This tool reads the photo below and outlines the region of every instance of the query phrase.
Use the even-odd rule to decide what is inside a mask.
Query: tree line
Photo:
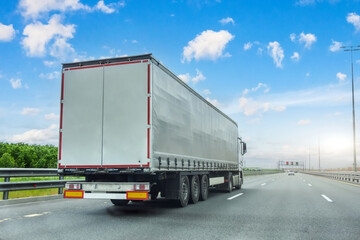
[[[31,145],[23,143],[4,143],[0,142],[0,168],[57,168],[57,162],[58,148],[54,146],[50,145]]]

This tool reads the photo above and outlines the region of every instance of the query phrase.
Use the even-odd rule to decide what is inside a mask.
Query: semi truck
[[[230,193],[234,188],[240,189],[243,182],[242,158],[246,151],[246,145],[238,135],[238,126],[236,122],[213,105],[176,76],[150,54],[62,64],[60,104],[58,171],[61,176],[85,176],[84,182],[69,182],[65,185],[64,198],[109,199],[114,205],[123,206],[136,201],[154,200],[159,197],[175,201],[182,207],[208,199],[209,188],[216,188]]]

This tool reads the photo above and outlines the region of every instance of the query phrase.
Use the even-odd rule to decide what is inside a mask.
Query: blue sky
[[[319,142],[323,168],[352,167],[352,135],[351,80],[350,55],[338,48],[343,45],[360,45],[360,1],[322,0],[224,1],[136,1],[32,0],[9,1],[1,0],[0,22],[0,141],[58,145],[58,135],[60,78],[61,63],[94,59],[151,53],[185,82],[238,122],[240,135],[248,142],[248,153],[245,158],[247,166],[276,167],[279,160],[307,161],[310,149],[311,168],[317,168],[318,148]],[[356,113],[357,123],[360,129],[359,95],[360,52],[354,52],[354,61]]]

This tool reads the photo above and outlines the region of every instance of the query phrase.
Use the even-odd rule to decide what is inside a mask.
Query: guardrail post
[[[9,192],[8,191],[4,191],[3,194],[3,200],[8,200],[9,194]],[[10,177],[5,177],[4,180],[4,182],[10,182]]]
[[[63,188],[61,187],[62,188],[58,188],[58,194],[63,194]],[[59,176],[59,180],[63,180],[65,178],[62,176],[63,175]]]

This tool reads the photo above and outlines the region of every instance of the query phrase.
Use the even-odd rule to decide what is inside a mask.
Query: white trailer
[[[82,183],[68,183],[64,192],[65,198],[80,198],[109,199],[116,205],[125,205],[131,200],[141,200],[156,199],[159,193],[167,199],[175,199],[183,207],[187,205],[189,200],[193,203],[207,199],[209,186],[216,186],[229,191],[234,187],[240,188],[243,181],[242,164],[242,156],[246,151],[246,145],[238,136],[238,126],[234,121],[202,97],[166,68],[150,54],[145,55],[63,64],[61,86],[60,120],[58,170],[61,175],[85,176],[86,180]]]

